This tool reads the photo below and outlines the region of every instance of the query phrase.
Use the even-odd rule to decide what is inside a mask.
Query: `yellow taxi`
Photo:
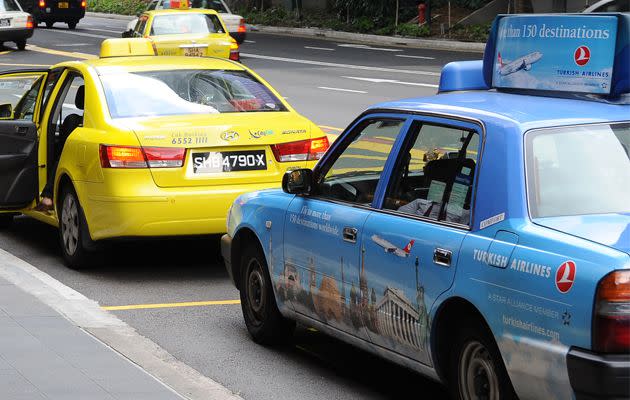
[[[148,39],[111,39],[104,41],[99,59],[65,62],[46,69],[0,73],[0,225],[8,226],[16,214],[24,214],[58,227],[63,256],[70,267],[79,268],[88,264],[95,242],[110,238],[213,234],[225,232],[227,211],[234,199],[242,193],[279,186],[286,170],[312,167],[330,146],[327,137],[315,124],[299,114],[262,78],[242,64],[218,58],[155,57]],[[47,184],[53,189],[54,210],[38,211],[35,206]]]
[[[239,46],[234,38],[232,38],[216,11],[208,9],[182,9],[165,9],[146,12],[140,15],[134,29],[122,33],[123,38],[137,37],[150,39],[158,55],[174,56],[215,57],[228,58],[235,61],[239,61]]]

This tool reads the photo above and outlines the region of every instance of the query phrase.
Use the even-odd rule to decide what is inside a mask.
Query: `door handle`
[[[449,250],[444,249],[440,248],[436,248],[434,251],[433,260],[434,263],[438,265],[449,267],[451,264],[452,256],[452,252]]]
[[[24,135],[28,133],[28,127],[24,126],[18,126],[14,128],[16,129],[15,130],[16,134],[20,135]]]
[[[343,232],[343,240],[347,242],[354,243],[356,243],[357,236],[358,230],[355,228],[348,227],[344,227]]]

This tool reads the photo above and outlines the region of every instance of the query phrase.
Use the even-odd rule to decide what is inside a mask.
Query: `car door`
[[[47,70],[31,70],[27,71],[0,73],[0,210],[12,210],[24,208],[34,201],[38,193],[38,126],[43,88],[48,72]]]
[[[426,364],[430,364],[429,341],[429,312],[436,298],[450,287],[453,281],[460,247],[468,231],[473,190],[478,161],[479,130],[474,124],[431,118],[420,118],[413,121],[395,162],[380,208],[367,217],[362,234],[367,285],[371,300],[364,316],[372,343]]]
[[[284,229],[284,270],[282,279],[285,283],[281,291],[292,305],[295,311],[367,340],[360,309],[369,301],[361,271],[361,232],[365,221],[370,214],[380,179],[398,136],[405,129],[407,118],[403,116],[372,116],[358,122],[348,135],[344,136],[316,171],[315,195],[309,196],[296,196],[289,206]]]

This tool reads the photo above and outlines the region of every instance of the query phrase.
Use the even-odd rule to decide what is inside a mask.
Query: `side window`
[[[13,115],[13,119],[18,120],[25,120],[34,121],[34,111],[36,106],[37,98],[39,94],[44,77],[44,75],[34,82],[31,88],[26,93],[18,102],[15,107]]]
[[[396,139],[405,123],[404,119],[379,119],[365,121],[356,130],[356,134],[330,166],[321,171],[321,176],[318,186],[318,193],[321,197],[367,205],[371,203],[386,162]]]
[[[40,114],[40,118],[43,117],[43,113],[47,106],[50,96],[60,77],[63,71],[62,67],[50,71],[47,79],[45,84],[42,102],[42,106]]]
[[[467,225],[470,221],[470,212],[473,183],[478,159],[479,137],[475,131],[457,128],[415,122],[411,128],[409,145],[402,151],[397,161],[384,203],[384,208],[411,215],[423,217],[438,221],[444,221]]]
[[[145,15],[141,15],[134,29],[134,33],[136,37],[142,37],[144,33],[146,25],[148,18],[149,17]]]
[[[42,73],[35,73],[31,74],[25,73],[19,73],[14,75],[12,74],[0,77],[0,104],[4,106],[3,113],[0,119],[5,120],[28,120],[33,121],[33,115],[38,94],[44,79]]]
[[[85,96],[84,81],[82,75],[75,73],[69,73],[63,83],[63,86],[55,100],[55,108],[50,118],[49,125],[49,130],[50,134],[54,134],[54,140],[57,150],[57,154],[60,154],[66,139],[76,128],[82,126],[83,120]]]

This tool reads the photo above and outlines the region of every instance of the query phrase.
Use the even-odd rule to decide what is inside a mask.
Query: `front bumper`
[[[228,234],[224,234],[221,238],[221,254],[223,258],[225,267],[232,282],[236,287],[237,285],[235,281],[234,276],[231,259],[232,251],[232,237]]]
[[[12,29],[0,29],[0,41],[12,41],[26,39],[32,37],[34,29],[22,28],[16,28]]]
[[[630,354],[603,355],[577,348],[572,348],[567,355],[567,365],[570,382],[575,394],[576,400],[621,400],[630,398]]]

